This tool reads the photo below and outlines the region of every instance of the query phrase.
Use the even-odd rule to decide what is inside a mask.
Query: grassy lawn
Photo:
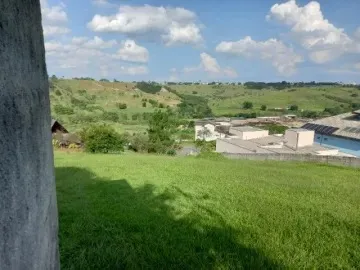
[[[63,269],[207,269],[324,268],[356,269],[360,264],[360,170],[311,164],[200,159],[128,154],[120,155],[91,155],[80,153],[64,153],[56,152],[55,156],[60,227],[61,262]]]

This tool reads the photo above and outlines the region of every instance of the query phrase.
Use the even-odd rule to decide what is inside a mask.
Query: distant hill
[[[98,123],[107,122],[112,124],[120,131],[138,132],[146,130],[146,122],[151,112],[158,108],[177,108],[181,110],[180,114],[185,118],[199,118],[211,116],[233,116],[274,115],[292,113],[305,117],[321,117],[327,114],[336,114],[360,108],[360,89],[356,87],[335,85],[303,86],[286,86],[282,89],[269,87],[262,89],[251,89],[247,86],[241,85],[189,85],[179,84],[163,85],[153,82],[140,82],[136,83],[100,81],[85,79],[57,79],[52,78],[50,82],[51,88],[50,96],[53,117],[57,119],[70,130],[77,130],[90,123]],[[251,104],[247,109],[243,108],[244,103]],[[295,111],[287,110],[295,107]]]
[[[157,108],[175,107],[181,102],[181,98],[174,94],[166,91],[160,91],[153,94],[144,92],[137,88],[135,83],[112,82],[85,80],[55,79],[51,81],[51,89],[50,94],[52,113],[53,117],[57,119],[71,130],[78,130],[86,124],[92,123],[109,122],[113,123],[120,128],[120,123],[134,127],[136,131],[146,120],[149,114]],[[126,130],[134,131],[131,128]]]
[[[286,108],[296,104],[300,110],[308,110],[322,112],[326,108],[333,108],[338,107],[348,111],[360,105],[360,90],[357,86],[352,87],[332,86],[318,86],[290,87],[280,90],[274,88],[257,90],[255,89],[250,89],[243,85],[171,85],[171,88],[182,94],[190,94],[204,97],[208,99],[208,103],[214,114],[218,115],[231,114],[236,114],[242,112],[255,112],[266,115],[274,113],[270,110],[277,108]],[[242,110],[242,104],[246,101],[253,102],[253,108],[250,110]],[[260,109],[263,104],[267,107],[267,111],[263,113]]]

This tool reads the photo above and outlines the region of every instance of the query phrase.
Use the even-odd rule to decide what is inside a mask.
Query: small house
[[[51,130],[52,134],[59,133],[69,133],[64,126],[60,124],[57,120],[53,119],[51,121]]]

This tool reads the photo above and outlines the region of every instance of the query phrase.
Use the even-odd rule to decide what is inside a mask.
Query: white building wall
[[[261,130],[243,131],[239,130],[235,128],[230,128],[230,133],[236,135],[239,139],[246,140],[254,139],[259,138],[265,137],[269,135],[269,131],[267,130]]]
[[[205,125],[196,125],[195,128],[195,140],[216,141],[218,138],[225,138],[225,134],[220,134],[219,132],[215,131],[215,126],[212,124],[207,124]],[[207,136],[203,136],[202,132],[205,128],[209,130],[209,135]]]
[[[269,134],[268,130],[261,130],[259,131],[249,131],[243,132],[242,137],[242,138],[240,137],[241,139],[246,140],[255,139],[265,137],[269,135]]]
[[[285,135],[286,145],[293,149],[301,148],[302,147],[309,146],[313,145],[314,139],[314,131],[304,131],[292,130],[290,129],[285,132]]]
[[[298,141],[298,147],[310,146],[313,145],[315,133],[316,132],[312,131],[308,130],[310,131],[305,131],[299,132]]]

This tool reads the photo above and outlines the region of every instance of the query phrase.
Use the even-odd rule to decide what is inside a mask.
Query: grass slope
[[[109,155],[68,154],[57,152],[55,156],[60,227],[61,269],[207,269],[324,268],[356,269],[360,264],[360,187],[359,170],[310,164],[221,160],[216,161],[196,158],[177,158],[158,156],[127,154],[121,156]]]
[[[177,85],[172,87],[181,93],[194,94],[204,96],[209,100],[209,104],[215,114],[219,115],[223,114],[245,112],[241,109],[244,101],[251,101],[254,105],[254,111],[260,111],[261,105],[266,105],[268,109],[275,108],[285,108],[290,105],[296,104],[301,109],[307,110],[322,111],[327,107],[331,108],[342,105],[347,107],[349,103],[360,103],[360,90],[355,88],[337,87],[315,87],[291,88],[283,90],[252,90],[242,86],[223,85],[219,86],[213,85]],[[335,101],[336,98],[345,99],[347,103]],[[355,97],[351,95],[358,95]],[[269,114],[267,111],[265,114]]]
[[[146,102],[146,107],[143,107],[143,99],[154,100],[166,106],[174,107],[180,102],[180,98],[174,94],[167,92],[161,92],[157,94],[151,94],[145,93],[135,88],[133,83],[111,82],[104,82],[85,80],[74,80],[60,79],[55,84],[55,88],[50,94],[53,116],[63,124],[71,131],[75,131],[92,122],[98,123],[107,121],[102,118],[103,112],[110,112],[115,113],[119,116],[119,120],[110,122],[119,132],[128,131],[132,132],[145,131],[146,125],[138,119],[132,120],[133,114],[140,114],[154,111],[156,109],[148,102]],[[54,109],[58,105],[75,110],[72,114],[63,114],[59,113]],[[120,110],[118,106],[119,103],[125,103],[128,108]],[[81,103],[79,105],[78,99]]]

